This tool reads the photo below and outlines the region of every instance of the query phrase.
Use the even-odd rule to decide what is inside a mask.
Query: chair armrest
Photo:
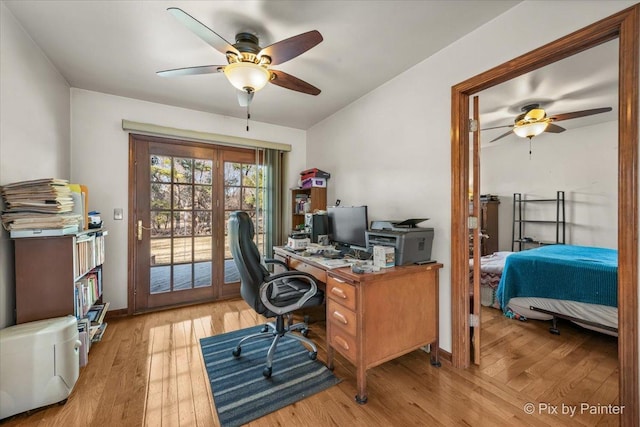
[[[283,267],[287,270],[289,270],[289,269],[288,265],[284,262],[280,260],[269,258],[265,258],[264,260],[265,264],[277,264],[282,266]]]
[[[270,276],[268,281],[264,282],[260,287],[260,295],[262,303],[271,311],[279,315],[286,314],[299,309],[311,298],[317,293],[317,286],[315,277],[308,273],[297,271],[288,271]],[[310,289],[302,295],[302,297],[295,303],[283,307],[279,307],[272,304],[268,297],[268,292],[270,285],[279,280],[286,279],[289,278],[301,279],[309,283]]]

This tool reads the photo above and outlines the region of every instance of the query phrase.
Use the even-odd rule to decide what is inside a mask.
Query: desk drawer
[[[327,289],[327,297],[352,310],[356,311],[356,290],[354,286],[343,280],[330,276],[328,276]]]
[[[356,335],[357,325],[356,315],[354,311],[350,310],[331,299],[327,299],[327,320],[337,327],[344,329],[349,334],[354,336]]]
[[[296,259],[290,258],[289,261],[289,268],[308,273],[314,276],[318,280],[326,284],[327,278],[326,271],[302,261]]]
[[[329,344],[336,350],[348,359],[350,362],[355,364],[357,354],[356,349],[356,341],[355,336],[346,333],[342,328],[330,328]]]

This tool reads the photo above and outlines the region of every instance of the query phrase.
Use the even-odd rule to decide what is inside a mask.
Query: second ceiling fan
[[[560,133],[565,131],[566,129],[553,123],[554,122],[584,117],[607,112],[612,111],[612,107],[605,107],[593,109],[570,112],[547,117],[546,111],[537,104],[528,104],[521,108],[522,113],[514,119],[514,124],[485,128],[480,130],[486,130],[502,128],[512,128],[489,142],[494,142],[513,133],[521,137],[530,139],[544,132],[555,133]]]
[[[271,69],[271,65],[279,65],[300,55],[323,41],[322,35],[316,29],[272,44],[263,48],[259,46],[259,39],[254,34],[243,32],[237,34],[235,44],[230,43],[208,27],[179,8],[172,7],[167,9],[170,13],[191,31],[211,46],[226,56],[228,65],[204,65],[166,70],[157,72],[158,75],[166,77],[216,73],[223,72],[229,81],[238,91],[238,99],[241,106],[247,106],[251,103],[254,93],[264,87],[268,82],[284,88],[312,95],[318,95],[321,91],[316,87],[296,77],[279,70]]]

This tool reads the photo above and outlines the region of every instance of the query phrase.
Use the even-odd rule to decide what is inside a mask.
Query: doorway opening
[[[638,369],[638,245],[638,88],[640,5],[636,5],[515,59],[452,87],[452,228],[451,232],[452,344],[452,364],[457,367],[468,367],[470,362],[470,335],[468,269],[468,230],[469,210],[468,206],[469,158],[469,104],[471,95],[608,41],[618,38],[619,44],[618,155],[618,307],[619,340],[618,349],[619,371],[619,405],[625,405],[625,411],[621,416],[622,425],[636,425],[639,418]]]

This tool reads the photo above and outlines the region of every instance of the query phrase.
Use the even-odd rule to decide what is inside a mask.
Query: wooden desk
[[[363,404],[367,402],[366,381],[366,370],[429,344],[431,345],[431,365],[440,366],[438,354],[438,310],[439,270],[443,264],[411,265],[390,268],[374,273],[360,274],[352,273],[350,268],[328,269],[308,258],[274,247],[277,258],[285,262],[292,268],[308,272],[326,283],[327,366],[333,370],[334,350],[338,352],[357,367],[357,402]]]

